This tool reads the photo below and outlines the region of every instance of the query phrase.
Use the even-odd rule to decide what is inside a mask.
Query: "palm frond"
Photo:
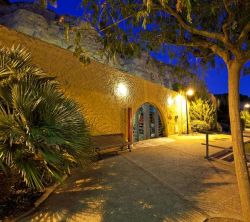
[[[82,159],[88,159],[91,150],[89,145],[88,132],[88,128],[77,104],[71,99],[66,97],[62,92],[54,77],[48,76],[40,69],[34,66],[30,63],[31,59],[30,54],[24,49],[19,46],[10,48],[0,48],[0,156],[0,160],[9,167],[18,171],[22,176],[27,185],[39,189],[43,189],[43,176],[44,172],[52,178],[56,179],[60,179],[67,170],[69,166],[77,162],[81,163]]]

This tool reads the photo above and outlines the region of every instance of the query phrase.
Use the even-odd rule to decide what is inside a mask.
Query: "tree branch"
[[[172,45],[189,47],[202,48],[209,49],[214,53],[220,56],[226,62],[228,62],[230,60],[229,51],[222,48],[216,44],[212,42],[209,42],[205,40],[199,39],[193,39],[193,41],[178,40],[176,41],[164,39],[162,39],[162,42]],[[150,42],[150,40],[141,38],[138,39],[138,40],[146,42]],[[157,42],[158,42],[157,38],[159,37],[160,38],[162,36],[154,36],[154,41]]]
[[[249,50],[245,52],[244,51],[243,58],[244,63],[245,62],[250,60],[250,50]]]
[[[210,49],[212,52],[217,54],[224,59],[225,63],[226,62],[230,59],[229,58],[228,52],[217,45],[211,42],[209,42],[201,40],[196,40],[198,41],[188,42],[183,42],[177,43],[177,45],[191,47],[200,47],[208,49]]]
[[[187,24],[178,12],[170,7],[169,5],[165,5],[163,8],[167,11],[166,12],[174,17],[175,17],[178,22],[184,29],[193,34],[199,36],[211,39],[218,40],[223,43],[228,50],[235,54],[235,56],[239,57],[240,56],[239,51],[238,51],[236,46],[231,43],[224,35],[216,32],[210,32],[203,30],[199,30]],[[219,47],[216,43],[213,43],[213,48],[219,49],[218,50],[219,55],[226,61],[229,59],[228,54],[229,53]],[[211,40],[205,41],[204,39],[204,44],[206,43],[211,44]]]
[[[167,5],[163,6],[165,7],[161,7],[166,10],[166,12],[176,18],[179,23],[184,29],[193,34],[201,36],[212,39],[218,40],[224,43],[225,43],[225,40],[224,35],[223,35],[219,33],[210,32],[202,30],[199,30],[187,24],[180,15],[180,14],[169,6]]]
[[[224,5],[228,15],[228,18],[225,24],[223,24],[222,29],[226,39],[226,41],[230,41],[229,38],[228,28],[229,28],[233,21],[235,16],[230,7],[230,2],[232,1],[228,0],[223,0]]]
[[[127,20],[132,17],[136,15],[138,13],[134,13],[134,14],[128,16],[124,18],[117,21],[116,21],[108,26],[105,27],[99,30],[101,32],[102,32],[114,26],[116,26],[122,22]]]
[[[241,48],[241,46],[244,41],[247,37],[247,36],[250,31],[250,23],[249,21],[243,29],[237,41],[237,45]]]

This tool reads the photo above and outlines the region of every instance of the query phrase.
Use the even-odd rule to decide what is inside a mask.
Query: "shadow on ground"
[[[96,163],[88,169],[84,170],[78,169],[74,171],[72,175],[59,190],[52,195],[38,210],[35,214],[21,221],[54,221],[119,222],[132,222],[189,221],[187,222],[203,221],[210,216],[220,216],[229,215],[229,211],[234,216],[234,211],[239,213],[237,208],[232,210],[228,205],[234,205],[233,201],[237,201],[237,198],[231,198],[232,192],[237,192],[234,179],[231,171],[211,164],[196,156],[190,155],[174,149],[169,145],[158,144],[157,146],[146,147],[142,147],[131,153],[127,153],[102,160]]]

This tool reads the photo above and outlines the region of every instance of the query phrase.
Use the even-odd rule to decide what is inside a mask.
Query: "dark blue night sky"
[[[216,64],[215,68],[208,68],[208,69],[205,74],[205,77],[207,85],[210,91],[211,92],[215,94],[221,93],[225,93],[228,91],[227,82],[227,70],[225,65],[221,59],[217,57],[216,62]],[[58,0],[58,6],[55,10],[55,8],[50,8],[61,14],[68,14],[78,16],[82,15],[83,10],[81,8],[81,0]],[[250,75],[248,76],[244,76],[241,78],[240,85],[240,93],[246,95],[250,96]],[[171,63],[172,61],[167,57],[159,54],[154,56],[155,57],[162,61],[166,62],[167,63]],[[21,2],[19,0],[12,0],[12,2],[17,1]]]

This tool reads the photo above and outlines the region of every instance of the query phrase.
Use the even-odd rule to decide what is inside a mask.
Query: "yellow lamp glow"
[[[175,99],[176,101],[176,105],[180,108],[178,108],[181,112],[182,107],[185,107],[185,104],[186,100],[183,96],[179,94],[179,96],[178,94]]]
[[[246,108],[250,108],[250,104],[248,103],[243,106]]]
[[[120,82],[117,86],[117,95],[121,97],[126,97],[128,94],[128,89],[126,85],[127,84],[121,83]]]
[[[181,104],[182,98],[182,96],[181,95],[177,95],[176,98],[176,104]]]
[[[186,93],[188,97],[189,96],[193,96],[194,94],[194,90],[192,89],[188,89]]]
[[[167,102],[170,107],[173,103],[174,102],[172,97],[168,97]]]

